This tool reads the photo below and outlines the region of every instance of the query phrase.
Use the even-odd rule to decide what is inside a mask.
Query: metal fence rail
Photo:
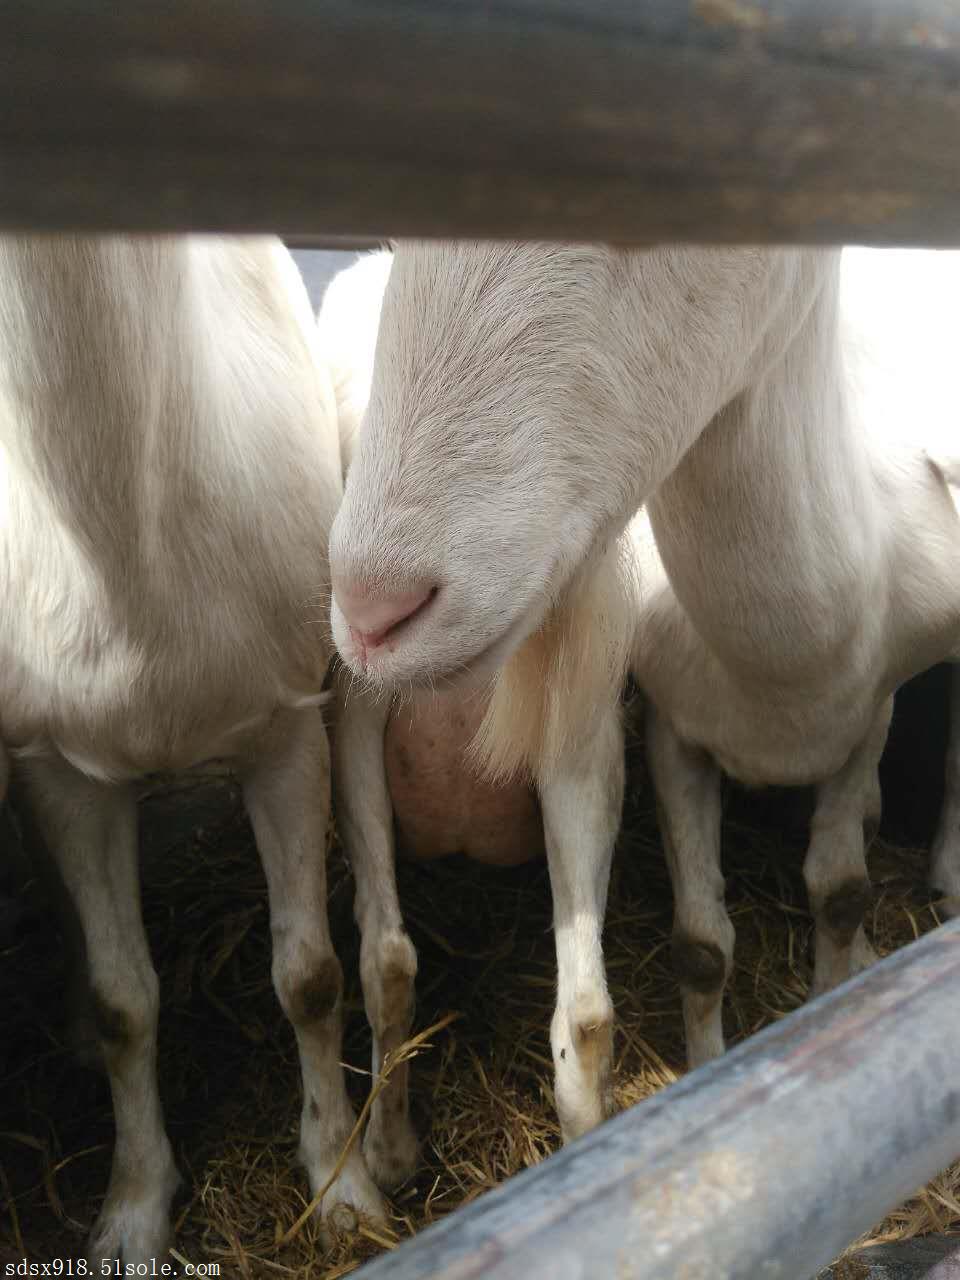
[[[678,1082],[359,1271],[364,1280],[725,1280],[809,1280],[855,1238],[960,1154],[960,920],[945,925]]]
[[[6,0],[0,7],[0,226],[117,229],[266,229],[300,236],[495,235],[589,239],[960,244],[960,7],[952,0],[241,0]]]

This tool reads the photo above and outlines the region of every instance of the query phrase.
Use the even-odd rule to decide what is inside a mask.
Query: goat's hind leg
[[[320,1209],[322,1218],[346,1229],[354,1225],[357,1212],[379,1221],[386,1219],[385,1204],[368,1173],[359,1146],[352,1149],[335,1181],[333,1171],[356,1122],[340,1063],[342,1032],[342,970],[333,949],[328,920],[326,864],[326,845],[330,812],[330,756],[326,730],[319,710],[313,709],[278,714],[256,762],[244,771],[244,795],[267,880],[273,945],[272,979],[281,1005],[294,1030],[298,1045],[303,1090],[299,1149],[313,1196],[326,1186]]]
[[[879,826],[881,801],[877,772],[892,714],[892,699],[886,699],[867,737],[852,753],[842,769],[818,788],[809,844],[804,864],[804,876],[815,921],[815,959],[813,995],[824,993],[871,963],[876,957],[864,933],[863,921],[872,894],[865,855]]]
[[[724,900],[725,884],[721,868],[721,774],[708,753],[685,744],[676,734],[667,720],[650,703],[647,714],[646,753],[657,800],[660,824],[674,895],[673,962],[681,987],[688,1063],[693,1068],[723,1053],[722,1004],[725,986],[732,969],[735,934]]]
[[[602,945],[602,933],[613,851],[621,822],[624,779],[623,733],[618,709],[612,709],[575,760],[567,761],[548,779],[541,778],[539,787],[554,910],[554,927],[557,962],[557,1000],[551,1028],[556,1101],[563,1141],[570,1142],[612,1114],[613,1007],[608,993]]]
[[[156,1054],[158,987],[140,912],[136,805],[130,788],[107,787],[80,774],[64,761],[32,760],[21,765],[28,798],[44,840],[72,902],[82,931],[90,989],[90,1004],[99,1049],[108,1075],[114,1104],[116,1137],[108,1191],[87,1250],[96,1275],[104,1258],[121,1258],[125,1264],[147,1265],[164,1256],[170,1240],[169,1207],[179,1180],[164,1126],[157,1082]]]
[[[372,1034],[372,1075],[375,1082],[387,1054],[399,1047],[410,1033],[415,1007],[416,952],[403,924],[395,879],[393,815],[384,763],[384,734],[390,710],[389,699],[376,700],[367,692],[350,693],[341,679],[337,720],[333,737],[335,799],[339,833],[354,873],[356,884],[356,917],[361,935],[361,975],[366,1011]],[[416,1169],[418,1145],[409,1115],[408,1064],[397,1065],[372,1106],[363,1148],[368,1169],[379,1185],[388,1191],[404,1182]]]
[[[937,830],[932,846],[929,878],[931,888],[937,896],[943,899],[937,906],[942,916],[960,915],[960,665],[954,664],[950,670],[949,718],[948,740],[944,776],[944,796]]]

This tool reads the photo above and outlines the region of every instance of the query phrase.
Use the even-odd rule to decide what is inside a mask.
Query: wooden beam
[[[376,239],[391,235],[496,236],[650,241],[960,243],[960,7],[952,0],[338,0],[6,0],[0,8],[0,226],[10,228],[276,230],[290,235]]]

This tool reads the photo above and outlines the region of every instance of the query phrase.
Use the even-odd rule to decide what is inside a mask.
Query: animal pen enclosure
[[[298,243],[341,244],[408,234],[662,241],[960,245],[960,12],[949,1],[858,3],[851,0],[703,0],[660,2],[545,0],[441,3],[87,3],[7,4],[0,13],[0,225],[51,230],[280,230]],[[756,797],[737,798],[726,831],[734,907],[746,924],[728,1013],[741,1036],[789,1015],[761,1036],[369,1267],[370,1277],[649,1276],[805,1277],[959,1154],[957,926],[948,926],[798,1014],[809,972],[790,802],[758,819]],[[167,1106],[196,1191],[181,1216],[191,1256],[217,1258],[227,1275],[340,1275],[382,1239],[323,1255],[312,1225],[293,1231],[303,1199],[288,1141],[297,1107],[290,1048],[268,992],[262,885],[229,794],[215,781],[197,791],[208,811],[178,801],[147,851],[146,910],[164,978]],[[460,1011],[465,1019],[435,1032],[418,1061],[423,1099],[437,1117],[423,1180],[398,1206],[419,1227],[549,1153],[554,1143],[542,1044],[526,1010],[549,1001],[543,874],[408,870],[403,901],[440,906],[415,921],[422,960],[420,1028]],[[100,1086],[74,1080],[52,1018],[33,1012],[57,987],[41,916],[12,935],[4,960],[5,1071],[2,1164],[8,1208],[5,1243],[41,1258],[69,1252],[74,1219],[90,1210],[84,1162],[101,1161],[109,1130]],[[679,1062],[675,990],[662,958],[670,910],[636,743],[632,788],[612,899],[609,960],[621,1028],[617,1100],[631,1104],[674,1079]],[[918,829],[888,767],[892,817],[875,860],[874,934],[887,950],[937,922],[916,891],[925,870]],[[890,1232],[960,1226],[956,1172],[886,1224]],[[145,826],[161,811],[159,789],[144,800]],[[538,937],[517,940],[519,920],[538,921]],[[333,901],[348,916],[347,880],[342,874]],[[346,1051],[356,1066],[362,1039],[355,1024]],[[942,767],[930,750],[922,774]]]

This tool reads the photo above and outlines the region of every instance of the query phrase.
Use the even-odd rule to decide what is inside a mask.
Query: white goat
[[[676,942],[690,1057],[696,1063],[722,1050],[721,999],[734,945],[719,865],[719,768],[751,784],[821,783],[805,871],[817,927],[816,986],[824,989],[870,957],[861,924],[868,891],[863,827],[880,812],[876,770],[897,685],[953,651],[960,639],[960,525],[940,469],[916,448],[872,447],[839,320],[838,251],[680,248],[630,252],[591,246],[411,243],[399,246],[385,295],[369,407],[331,539],[332,621],[337,647],[352,670],[387,687],[480,676],[510,658],[543,622],[558,595],[646,502],[658,554],[640,518],[631,531],[648,568],[632,661],[651,704],[648,744],[676,897]],[[566,708],[571,738],[590,711],[574,690]]]
[[[90,1254],[142,1265],[165,1250],[177,1173],[163,1123],[156,1079],[157,982],[140,917],[135,803],[131,780],[148,771],[178,769],[216,756],[237,766],[269,885],[276,993],[297,1034],[303,1082],[301,1153],[314,1191],[327,1181],[353,1122],[340,1065],[341,972],[331,945],[326,913],[325,846],[329,815],[329,751],[320,706],[331,644],[306,623],[306,599],[328,583],[327,533],[342,490],[332,390],[318,354],[316,327],[298,271],[279,240],[5,237],[0,240],[0,599],[0,734],[80,920],[94,1032],[109,1075],[117,1123],[110,1187],[89,1244]],[[382,1203],[358,1156],[351,1159],[325,1199],[380,1213]]]
[[[957,299],[960,295],[960,253],[953,251],[847,249],[843,259],[843,307],[857,347],[861,393],[872,437],[899,440],[905,429],[935,457],[945,477],[955,504],[960,500],[960,378],[956,359]],[[952,667],[944,799],[932,848],[930,884],[943,899],[938,908],[950,916],[960,911],[960,667]]]
[[[420,858],[460,852],[487,862],[514,863],[547,852],[554,902],[559,991],[551,1030],[557,1106],[564,1140],[580,1135],[611,1111],[612,1010],[605,979],[601,937],[610,861],[622,811],[623,741],[618,702],[629,655],[629,571],[616,543],[592,556],[590,563],[568,583],[537,636],[528,640],[497,675],[493,690],[414,691],[408,700],[342,686],[333,743],[335,792],[340,832],[356,874],[362,981],[374,1041],[373,1068],[408,1034],[414,1006],[415,952],[402,923],[394,874],[394,831],[401,852]],[[319,317],[324,354],[333,363],[346,471],[370,388],[378,317],[392,258],[383,253],[364,257],[330,283]],[[398,1071],[373,1105],[364,1147],[369,1171],[386,1187],[410,1175],[417,1156],[408,1112],[406,1075]],[[482,747],[494,779],[479,778],[467,751],[483,721]],[[585,713],[575,724],[567,710],[571,698]]]

